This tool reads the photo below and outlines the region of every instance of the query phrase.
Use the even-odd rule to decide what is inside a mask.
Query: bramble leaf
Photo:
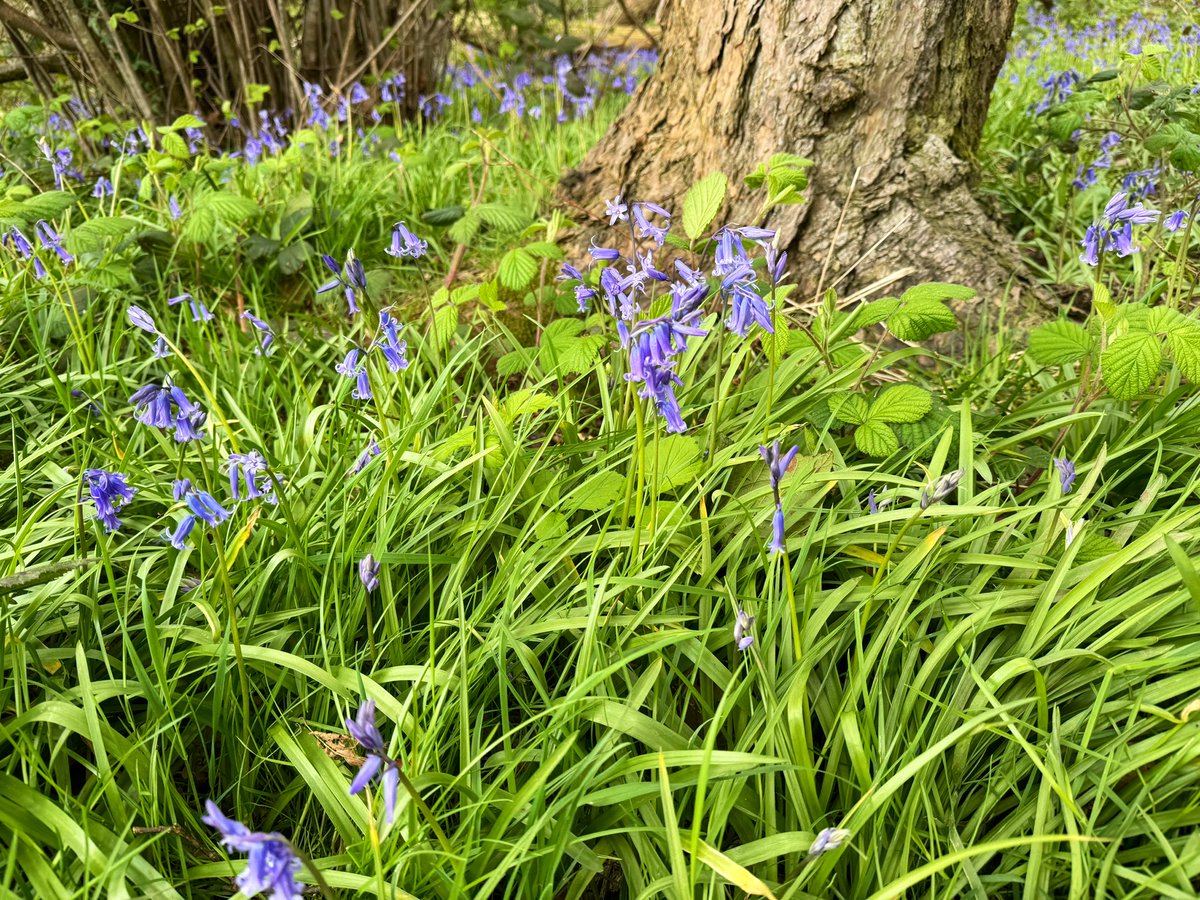
[[[902,303],[907,304],[933,302],[948,300],[968,300],[976,296],[976,289],[952,283],[930,282],[911,287],[904,292],[900,298]]]
[[[1182,328],[1167,333],[1167,344],[1170,350],[1173,360],[1185,377],[1194,384],[1200,384],[1200,327],[1194,326]]]
[[[507,252],[501,259],[498,272],[500,283],[513,290],[520,290],[526,287],[537,273],[537,262],[531,255],[522,248],[518,247]]]
[[[887,425],[879,421],[867,421],[855,430],[854,436],[856,445],[860,451],[870,456],[879,457],[887,457],[900,448],[896,433]]]
[[[627,484],[625,476],[610,470],[595,473],[564,497],[561,504],[562,508],[566,510],[600,511],[611,507],[624,497]]]
[[[931,410],[933,401],[932,396],[928,391],[911,384],[897,384],[886,389],[873,401],[868,412],[868,422],[909,423],[918,421]]]
[[[936,333],[951,331],[957,327],[957,320],[952,311],[937,300],[922,300],[915,302],[904,302],[900,308],[888,318],[887,325],[889,331],[896,337],[904,341],[921,341]]]
[[[683,202],[682,217],[684,231],[693,241],[703,236],[717,215],[724,201],[727,189],[727,179],[723,172],[717,171],[710,174],[693,184],[686,194]]]
[[[834,419],[849,424],[860,425],[868,419],[868,404],[864,397],[855,393],[843,392],[828,397],[827,404],[831,415]]]
[[[1039,325],[1029,336],[1028,353],[1041,365],[1054,366],[1072,363],[1084,358],[1093,352],[1095,345],[1095,338],[1085,329],[1076,323],[1064,320]]]
[[[1158,373],[1163,351],[1160,339],[1154,335],[1143,331],[1117,338],[1101,356],[1103,381],[1114,398],[1122,400],[1131,400],[1147,389]]]

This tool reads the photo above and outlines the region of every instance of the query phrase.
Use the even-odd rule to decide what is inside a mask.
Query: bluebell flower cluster
[[[352,398],[360,400],[370,400],[373,396],[371,389],[366,364],[359,359],[363,352],[357,348],[351,348],[346,354],[342,362],[335,364],[335,370],[340,374],[355,381],[355,386],[352,390]]]
[[[1189,212],[1185,210],[1181,209],[1174,212],[1165,219],[1163,223],[1164,228],[1169,232],[1174,233],[1182,229],[1186,223],[1189,217]]]
[[[84,480],[96,511],[93,517],[101,522],[106,532],[111,533],[118,531],[122,523],[117,514],[123,506],[133,499],[137,489],[128,484],[126,475],[101,469],[87,469],[84,473]]]
[[[404,222],[397,222],[393,227],[393,233],[391,243],[385,252],[394,257],[400,258],[407,257],[415,259],[422,257],[426,254],[428,247],[427,242],[419,238],[409,230]]]
[[[230,512],[226,509],[208,492],[195,487],[190,480],[185,478],[172,481],[172,491],[175,501],[183,500],[188,511],[177,525],[174,531],[163,532],[163,538],[177,550],[187,549],[187,540],[198,520],[213,528],[230,518]]]
[[[1057,458],[1053,458],[1053,464],[1059,475],[1061,491],[1064,495],[1069,493],[1076,478],[1076,469],[1074,463],[1069,459],[1065,457]]]
[[[186,302],[190,310],[194,322],[204,322],[211,321],[214,317],[213,315],[203,303],[195,300],[191,293],[185,292],[167,299],[168,306],[178,305]]]
[[[394,818],[400,775],[400,763],[388,755],[385,742],[376,723],[374,700],[367,699],[361,704],[355,718],[344,720],[347,730],[366,752],[366,760],[351,783],[349,794],[356,795],[378,777],[383,789],[385,807],[385,820],[390,824]]]
[[[230,495],[235,502],[252,499],[262,499],[273,504],[278,503],[275,491],[275,480],[269,477],[262,478],[267,472],[267,463],[264,457],[257,451],[252,450],[246,453],[231,452],[228,456],[228,471],[230,483]]]
[[[322,261],[335,277],[318,287],[316,293],[320,294],[340,288],[344,289],[350,317],[361,311],[356,302],[357,293],[366,291],[367,286],[365,273],[362,263],[351,251],[343,268],[329,253],[321,256]]]
[[[1121,142],[1121,137],[1117,132],[1109,131],[1101,139],[1098,146],[1098,156],[1089,165],[1079,164],[1073,186],[1081,190],[1097,182],[1099,170],[1112,168],[1113,160],[1110,152]]]
[[[380,331],[373,346],[377,348],[383,355],[387,366],[394,374],[408,368],[409,363],[406,357],[407,342],[399,338],[399,331],[402,326],[390,314],[389,310],[381,310],[379,314],[380,320]]]
[[[131,396],[129,402],[135,405],[135,418],[144,424],[162,430],[174,430],[175,440],[180,443],[203,439],[205,435],[202,429],[208,417],[203,409],[190,401],[179,387],[172,384],[169,379],[161,385],[152,383],[141,388]]]
[[[785,452],[782,451],[780,443],[777,439],[771,446],[760,446],[760,453],[768,468],[775,509],[772,519],[772,540],[768,548],[771,553],[780,553],[786,550],[784,535],[785,531],[785,521],[780,490],[781,481],[799,452],[799,446],[794,446]]]
[[[274,341],[274,332],[269,324],[256,316],[253,312],[247,310],[242,313],[242,318],[248,321],[259,333],[259,343],[255,346],[255,355],[265,356],[269,354]]]
[[[1040,114],[1046,112],[1053,106],[1064,101],[1073,94],[1083,79],[1080,73],[1072,68],[1058,73],[1052,73],[1039,82],[1039,86],[1043,88],[1044,93],[1042,97],[1030,112],[1034,114]]]
[[[222,844],[231,851],[248,854],[247,866],[234,878],[240,891],[248,897],[261,893],[267,894],[270,900],[302,900],[302,889],[295,879],[303,864],[283,834],[255,832],[243,824],[224,815],[215,802],[208,800],[202,821],[220,833]]]
[[[373,458],[381,453],[381,449],[375,437],[371,436],[368,441],[367,445],[363,451],[357,458],[352,468],[352,474],[358,474],[363,471]]]
[[[735,645],[739,651],[745,651],[754,643],[754,637],[752,631],[756,617],[748,614],[743,608],[737,608],[733,633]]]
[[[2,242],[4,246],[9,246],[25,261],[32,261],[34,276],[40,280],[46,276],[47,272],[44,264],[28,239],[17,226],[13,225],[3,236]]]
[[[1141,203],[1130,205],[1127,192],[1119,192],[1112,197],[1106,206],[1100,219],[1089,225],[1082,243],[1084,251],[1079,260],[1090,266],[1097,266],[1102,252],[1116,252],[1119,257],[1124,257],[1136,252],[1138,248],[1133,242],[1133,226],[1151,224],[1158,220],[1159,212],[1144,207]]]
[[[375,559],[373,555],[369,553],[359,562],[358,570],[359,578],[368,594],[373,593],[379,586],[379,574],[381,570],[381,563]]]

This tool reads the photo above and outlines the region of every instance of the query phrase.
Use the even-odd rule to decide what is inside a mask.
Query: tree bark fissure
[[[719,168],[731,177],[726,222],[750,223],[763,199],[742,186],[741,178],[774,153],[786,150],[814,160],[807,203],[773,209],[765,224],[778,230],[782,242],[799,250],[797,278],[803,288],[815,290],[826,256],[834,275],[854,269],[852,282],[865,283],[911,266],[922,279],[958,280],[997,294],[1019,266],[1016,247],[974,198],[971,159],[982,133],[991,88],[1004,56],[1017,0],[980,3],[969,0],[675,0],[666,15],[659,70],[639,88],[626,110],[579,168],[565,176],[560,188],[571,200],[594,209],[600,200],[623,192],[626,198],[678,203],[691,182]]]

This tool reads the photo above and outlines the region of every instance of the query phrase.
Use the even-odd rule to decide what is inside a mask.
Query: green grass
[[[126,215],[128,230],[78,245],[80,265],[37,281],[9,256],[0,256],[0,576],[35,575],[0,581],[0,891],[17,897],[228,897],[238,870],[199,819],[206,798],[257,829],[283,832],[310,856],[338,897],[732,898],[767,889],[779,898],[1194,896],[1200,873],[1200,511],[1200,405],[1174,372],[1137,402],[1076,403],[1081,373],[1038,368],[1006,330],[968,335],[964,356],[919,367],[914,347],[871,354],[844,323],[821,322],[830,368],[793,315],[782,354],[770,364],[759,341],[708,337],[681,358],[686,436],[670,436],[629,385],[607,313],[585,318],[589,351],[546,330],[535,353],[532,300],[500,287],[509,308],[494,312],[467,292],[437,299],[457,314],[431,330],[424,287],[444,274],[454,243],[417,218],[472,191],[465,170],[445,177],[445,162],[492,152],[494,198],[534,220],[549,215],[547,184],[604,129],[604,116],[564,129],[515,123],[474,147],[449,124],[398,140],[406,165],[297,148],[255,168],[203,159],[167,170],[146,200],[78,204],[61,221],[68,236],[87,216]],[[409,368],[396,376],[373,368],[374,402],[358,402],[333,367],[364,326],[347,324],[338,292],[313,299],[320,263],[286,273],[273,253],[250,259],[247,233],[340,256],[353,247],[369,265],[368,313],[391,302],[406,310]],[[885,460],[864,457],[827,409],[833,394],[900,378],[932,389],[946,409]],[[170,480],[183,473],[226,501],[225,454],[257,448],[281,478],[278,506],[248,503],[179,553],[159,538],[181,513]],[[377,701],[384,733],[447,841],[403,794],[391,828],[373,791],[352,798],[343,723],[365,696]],[[184,447],[133,420],[126,397],[167,373],[209,411],[208,440]],[[89,466],[126,472],[139,490],[117,536],[100,530],[79,479]],[[767,555],[773,498],[757,445],[777,438],[802,450],[782,485],[788,553]],[[225,171],[233,194],[254,199],[264,211],[220,218],[193,241],[194,211]],[[465,257],[463,282],[482,282],[500,253],[546,227],[482,232]],[[399,264],[381,252],[397,218],[433,241],[428,265]],[[131,301],[149,310],[179,351],[166,361],[149,359],[149,338],[124,321]],[[262,359],[236,318],[238,297],[277,328],[276,353]],[[200,325],[165,299],[186,288],[214,308],[215,322]],[[921,512],[921,488],[961,467],[957,493]],[[836,825],[852,832],[840,850],[810,858],[815,833]],[[755,614],[755,644],[743,654],[731,642],[737,608]],[[367,552],[383,562],[380,590],[366,596],[355,572]],[[1050,454],[1075,459],[1080,478],[1064,496]],[[523,346],[535,362],[502,377],[496,363]],[[359,475],[349,471],[372,434],[384,450]],[[872,487],[894,502],[873,516],[865,501]],[[178,223],[164,212],[172,189],[186,208]],[[102,404],[95,418],[73,388]]]

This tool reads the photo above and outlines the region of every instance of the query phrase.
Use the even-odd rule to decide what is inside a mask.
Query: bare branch
[[[12,6],[4,0],[0,0],[0,20],[18,29],[26,32],[54,45],[59,49],[79,51],[79,46],[74,37],[67,33],[46,25]]]

